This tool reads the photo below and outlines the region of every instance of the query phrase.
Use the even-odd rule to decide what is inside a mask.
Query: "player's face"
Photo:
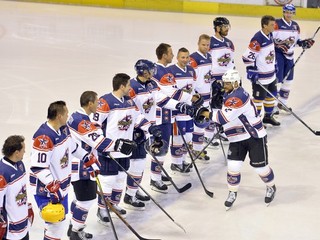
[[[228,93],[232,92],[234,88],[232,83],[230,82],[223,82],[223,87],[226,93]]]
[[[210,41],[211,40],[201,39],[198,44],[198,47],[199,51],[203,54],[205,54],[209,51]]]
[[[184,68],[189,62],[190,61],[189,52],[179,52],[177,57],[178,65],[182,68]]]
[[[123,86],[123,96],[129,96],[129,91],[131,90],[130,81],[127,81],[129,82],[125,85],[127,86]]]
[[[21,161],[23,158],[25,151],[25,144],[26,143],[22,142],[22,148],[19,152],[17,149],[16,153],[16,157],[18,161]]]
[[[219,27],[217,28],[220,28],[220,32],[219,33],[221,37],[224,37],[228,35],[228,33],[230,26],[228,25],[222,25]]]
[[[68,117],[68,109],[65,105],[63,108],[64,108],[64,113],[60,114],[59,113],[59,118],[61,126],[67,125],[66,124]]]
[[[163,55],[165,60],[167,64],[170,64],[172,62],[174,55],[171,47],[169,48],[168,49],[167,53]]]
[[[90,102],[90,109],[91,113],[96,113],[98,105],[98,98],[96,95],[94,102]]]
[[[275,21],[268,21],[270,22],[266,25],[264,25],[265,29],[270,33],[274,31],[275,25]]]
[[[283,15],[285,20],[288,22],[290,22],[292,20],[294,13],[291,11],[284,11]]]

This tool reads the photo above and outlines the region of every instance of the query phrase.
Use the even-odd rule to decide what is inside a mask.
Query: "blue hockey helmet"
[[[141,59],[137,61],[134,67],[138,75],[142,76],[145,70],[146,70],[152,75],[156,74],[156,64],[148,60],[144,59]]]
[[[230,26],[230,23],[228,19],[224,17],[217,17],[213,20],[213,24],[214,28],[218,27],[219,26],[226,25]]]
[[[283,7],[283,12],[293,12],[291,13],[295,14],[296,10],[294,5],[292,4],[285,4]]]
[[[204,118],[200,118],[194,119],[194,124],[199,128],[207,128],[210,124],[210,120],[203,117]]]
[[[168,152],[169,147],[168,143],[164,140],[162,139],[159,141],[153,141],[150,139],[145,142],[145,149],[148,153],[153,155],[156,156],[165,156]]]

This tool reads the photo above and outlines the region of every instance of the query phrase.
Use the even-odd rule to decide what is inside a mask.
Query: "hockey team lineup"
[[[232,33],[238,28],[232,16],[211,16],[207,23],[209,31],[195,31],[193,44],[185,45],[171,38],[147,41],[148,48],[152,50],[150,54],[133,54],[125,64],[108,69],[108,80],[102,77],[101,86],[97,86],[94,78],[89,85],[90,76],[84,75],[67,70],[67,76],[46,82],[44,75],[35,82],[11,73],[11,65],[3,66],[5,76],[14,80],[7,86],[1,88],[2,95],[12,99],[8,89],[20,89],[15,93],[27,101],[19,105],[18,100],[8,101],[4,116],[7,123],[17,124],[19,131],[4,130],[0,176],[3,181],[0,196],[2,207],[0,217],[0,239],[72,239],[197,239],[196,231],[187,219],[192,217],[186,208],[193,201],[214,204],[219,216],[226,220],[238,212],[243,213],[246,202],[252,203],[258,215],[278,209],[283,199],[283,174],[279,173],[279,163],[275,159],[274,142],[288,129],[311,139],[320,135],[320,126],[312,116],[319,113],[319,95],[314,89],[296,105],[297,94],[305,96],[306,84],[300,90],[297,81],[309,81],[300,77],[311,53],[318,50],[318,37],[319,25],[312,24],[307,35],[294,17],[298,9],[292,4],[287,4],[280,9],[281,17],[268,15],[255,18],[256,27],[243,37]],[[47,64],[54,69],[55,51],[63,51],[59,37],[53,40],[21,37],[20,32],[10,35],[10,24],[4,24],[7,33],[0,38],[8,45],[6,37],[32,45],[34,41],[41,47],[50,46]],[[96,69],[105,65],[99,52],[87,53],[84,46],[95,50],[101,47],[118,61],[112,46],[102,46],[97,39],[91,46],[87,44],[75,44],[79,52],[74,51],[77,59],[82,53],[89,59],[93,56],[100,60],[93,64],[84,58],[80,59],[83,68]],[[35,105],[28,105],[29,97],[33,104],[40,100],[30,94],[27,85],[46,95],[36,119],[23,121],[16,117],[18,108],[24,116],[34,113]],[[77,90],[68,96],[63,85],[68,80]],[[32,72],[32,65],[23,67],[22,72],[38,77],[42,72]],[[169,232],[159,228],[143,227],[158,220]],[[138,41],[143,47],[144,37],[134,35],[133,39],[125,39],[126,43]],[[245,48],[239,48],[237,42],[239,38],[243,39]],[[124,37],[129,33],[111,30],[118,35]],[[205,240],[215,236],[208,233],[202,233]],[[315,72],[315,65],[307,63],[311,72]],[[194,193],[198,198],[188,201]],[[68,66],[67,59],[59,59]],[[249,184],[248,176],[255,185]],[[130,47],[123,45],[125,51]],[[111,9],[111,15],[117,11]],[[312,144],[305,149],[311,149]]]

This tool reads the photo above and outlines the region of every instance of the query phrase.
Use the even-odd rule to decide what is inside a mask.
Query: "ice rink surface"
[[[103,8],[8,2],[0,1],[0,140],[1,146],[8,135],[15,134],[25,135],[27,151],[23,160],[28,167],[32,135],[46,119],[47,106],[55,100],[63,100],[67,102],[70,113],[79,108],[79,97],[84,90],[94,90],[100,95],[111,91],[111,79],[117,72],[124,72],[134,77],[134,63],[142,57],[156,62],[155,49],[162,41],[171,44],[175,54],[180,47],[186,47],[191,52],[197,51],[198,36],[203,33],[213,35],[212,22],[214,15],[205,15],[112,9]],[[225,240],[229,239],[248,240],[262,239],[267,240],[318,240],[320,235],[319,221],[320,213],[319,201],[320,197],[319,173],[320,169],[320,137],[316,136],[292,116],[283,114],[278,117],[282,125],[278,128],[268,128],[269,152],[270,165],[275,173],[275,179],[278,191],[274,202],[267,208],[264,202],[265,186],[246,161],[243,169],[242,180],[237,200],[231,210],[226,212],[223,204],[227,196],[226,168],[221,148],[216,150],[208,150],[211,158],[210,164],[197,164],[206,188],[215,193],[214,198],[209,198],[205,193],[194,170],[189,177],[172,176],[179,188],[191,181],[193,188],[179,195],[171,185],[168,195],[154,192],[149,188],[149,167],[146,171],[143,186],[174,220],[186,229],[186,234],[179,228],[152,202],[148,204],[144,212],[128,211],[127,221],[142,237],[169,240]],[[295,68],[295,77],[289,102],[295,113],[301,118],[314,130],[320,130],[320,89],[319,85],[320,65],[320,39],[319,34],[313,47],[305,52]],[[245,78],[245,69],[241,57],[254,33],[260,30],[260,18],[238,17],[228,16],[232,26],[229,37],[234,42],[236,49],[236,66]],[[96,216],[96,206],[89,213],[87,230],[95,235],[94,240],[114,239],[111,228],[98,224]],[[299,21],[302,38],[311,37],[319,25],[318,21]],[[43,225],[33,201],[36,218],[31,231],[31,240],[42,240]],[[137,239],[119,219],[114,220],[120,240]],[[248,81],[244,79],[244,86],[251,94],[251,87]],[[296,58],[300,53],[302,48],[296,48]],[[169,156],[166,164],[167,170],[170,162]]]

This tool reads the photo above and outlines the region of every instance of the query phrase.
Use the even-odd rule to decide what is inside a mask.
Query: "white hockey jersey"
[[[249,45],[242,57],[244,63],[248,66],[256,66],[258,70],[259,74],[259,82],[264,85],[266,85],[274,81],[276,77],[275,72],[275,49],[273,41],[272,32],[267,36],[261,31],[257,32],[251,40]]]
[[[144,131],[148,132],[148,128],[150,127],[150,123],[140,112],[133,100],[128,96],[124,96],[121,100],[112,93],[103,95],[99,100],[98,108],[96,113],[90,116],[91,121],[97,125],[102,129],[104,136],[114,141],[120,138],[132,140],[133,138],[133,128],[140,128]],[[130,157],[130,155],[126,155],[120,152],[112,151],[109,153],[115,158],[121,158]]]
[[[22,161],[14,163],[9,160],[3,157],[0,161],[0,203],[1,213],[7,223],[7,231],[5,235],[5,239],[21,239],[26,236],[26,235],[29,230],[30,224],[28,220],[28,208],[27,185],[27,179],[25,167]]]
[[[230,93],[224,96],[223,106],[221,110],[216,110],[218,109],[212,111],[212,120],[222,125],[223,125],[224,131],[230,142],[237,142],[248,139],[252,136],[257,138],[261,138],[265,136],[266,132],[264,128],[260,117],[257,112],[256,108],[251,99],[249,95],[241,86]]]
[[[210,39],[210,48],[209,52],[212,58],[212,73],[216,80],[221,80],[223,75],[226,71],[230,69],[234,69],[235,64],[234,63],[234,54],[235,48],[231,40],[227,38],[223,38],[223,40],[218,39],[214,36],[213,35]]]
[[[204,101],[203,107],[208,107],[209,105],[211,90],[211,85],[213,80],[211,76],[212,60],[211,56],[208,52],[205,56],[200,52],[199,51],[192,53],[190,56],[190,64],[196,72],[196,76],[195,91],[201,95]]]
[[[293,21],[292,20],[289,24],[282,18],[280,19],[276,19],[276,23],[274,32],[273,33],[274,42],[275,46],[275,50],[284,54],[284,56],[288,59],[293,59],[295,45],[300,38],[300,28],[297,22]]]

